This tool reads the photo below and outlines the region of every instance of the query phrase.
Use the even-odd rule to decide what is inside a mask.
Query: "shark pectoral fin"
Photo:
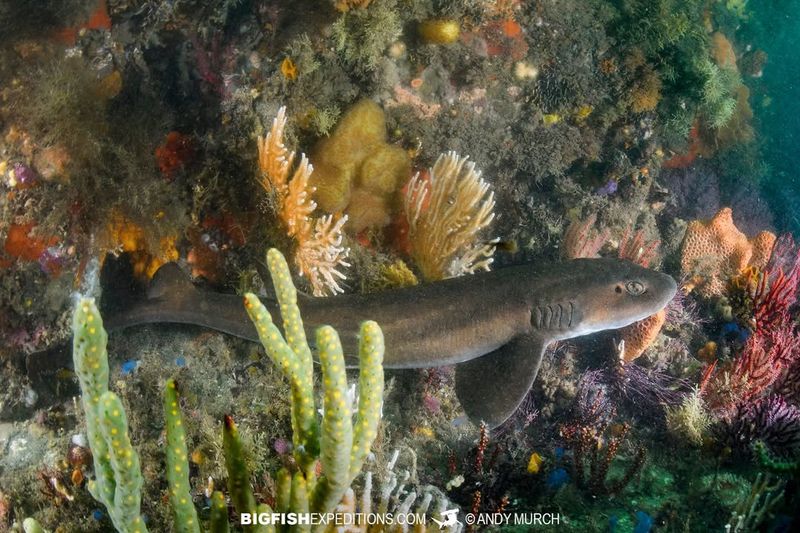
[[[484,421],[490,428],[497,427],[509,418],[515,411],[527,394],[539,370],[546,343],[540,336],[528,335],[515,339],[492,353],[456,366],[456,392],[462,406],[470,419],[476,422]]]
[[[147,289],[147,299],[156,299],[168,294],[175,292],[182,292],[188,290],[195,290],[194,286],[187,276],[176,263],[172,262],[165,264],[156,271]]]

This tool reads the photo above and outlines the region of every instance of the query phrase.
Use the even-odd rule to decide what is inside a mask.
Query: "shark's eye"
[[[626,289],[629,294],[636,296],[640,295],[645,292],[645,287],[641,282],[637,281],[628,281],[625,286]]]

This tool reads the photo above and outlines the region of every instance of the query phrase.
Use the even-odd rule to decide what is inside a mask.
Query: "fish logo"
[[[444,520],[439,520],[435,518],[431,519],[438,525],[440,530],[444,529],[446,527],[451,527],[457,524],[458,522],[457,518],[458,510],[457,508],[447,510],[441,513],[441,518]]]

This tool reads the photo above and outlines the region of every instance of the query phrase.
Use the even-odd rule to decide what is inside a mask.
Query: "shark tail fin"
[[[538,373],[546,344],[539,336],[529,335],[514,340],[488,355],[471,360],[456,367],[456,392],[460,402],[469,418],[476,423],[483,421],[491,428],[499,426],[511,416],[528,393]]]
[[[108,317],[116,314],[130,305],[147,297],[147,284],[137,280],[134,274],[132,263],[128,254],[124,253],[117,256],[107,254],[103,262],[100,272],[100,286],[102,290],[102,295],[100,299],[100,310],[105,323]]]

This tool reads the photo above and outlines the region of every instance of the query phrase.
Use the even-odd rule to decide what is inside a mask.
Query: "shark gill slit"
[[[566,304],[560,303],[543,305],[534,307],[532,321],[534,327],[538,329],[551,330],[561,330],[572,327],[574,312],[574,303],[569,300]]]

